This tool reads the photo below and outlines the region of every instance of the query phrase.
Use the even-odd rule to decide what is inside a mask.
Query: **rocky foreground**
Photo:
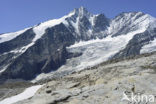
[[[123,92],[124,93],[129,96],[130,96],[131,93],[135,94],[146,95],[153,95],[155,98],[156,92],[156,53],[152,53],[154,54],[143,55],[135,57],[122,60],[116,60],[105,62],[95,67],[80,71],[81,72],[76,72],[58,79],[51,79],[51,81],[46,82],[43,87],[39,89],[35,95],[35,96],[26,100],[16,103],[17,104],[134,104],[155,104],[156,102],[144,102],[140,102],[137,100],[138,102],[132,102],[131,98],[130,101],[124,100],[122,100],[123,96]]]

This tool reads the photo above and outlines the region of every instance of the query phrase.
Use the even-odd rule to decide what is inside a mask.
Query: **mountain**
[[[8,79],[18,79],[31,80],[35,78],[40,79],[47,76],[46,72],[47,73],[54,73],[58,76],[57,72],[63,74],[83,69],[89,67],[93,66],[107,60],[114,58],[122,58],[141,54],[155,51],[156,44],[155,36],[156,38],[156,19],[150,15],[140,12],[136,12],[122,13],[112,19],[107,18],[104,14],[100,14],[96,15],[90,13],[83,7],[74,10],[67,15],[61,18],[57,19],[50,20],[46,22],[41,23],[33,27],[28,28],[17,32],[2,34],[0,36],[0,80],[4,81]]]

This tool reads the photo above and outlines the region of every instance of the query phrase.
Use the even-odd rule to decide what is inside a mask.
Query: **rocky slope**
[[[125,100],[122,101],[123,95],[124,92],[126,95],[130,95],[132,93],[136,94],[139,93],[140,95],[145,94],[150,95],[148,94],[155,96],[156,92],[156,81],[154,80],[156,77],[156,53],[151,53],[153,54],[146,54],[134,57],[127,58],[125,59],[121,59],[108,61],[88,69],[73,73],[69,75],[63,76],[65,77],[55,78],[51,79],[50,81],[44,82],[44,86],[38,90],[36,94],[32,98],[15,103],[18,104],[155,104],[155,102],[132,102]]]
[[[85,8],[81,7],[82,8],[75,9],[67,15],[59,19],[50,20],[46,22],[41,23],[33,27],[28,28],[18,32],[2,34],[0,36],[0,81],[3,82],[8,79],[18,79],[31,80],[35,78],[36,76],[53,71],[59,70],[64,71],[80,70],[88,67],[93,66],[101,62],[108,60],[112,58],[116,58],[127,57],[133,55],[137,55],[141,53],[150,52],[154,51],[155,43],[154,46],[152,41],[156,42],[155,41],[156,33],[156,19],[149,15],[141,12],[136,12],[122,13],[117,16],[113,19],[108,19],[104,14],[100,14],[96,15],[89,13]]]

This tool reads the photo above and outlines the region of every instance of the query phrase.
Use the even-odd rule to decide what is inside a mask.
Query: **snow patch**
[[[0,35],[0,43],[1,43],[12,40],[13,39],[20,35],[29,29],[31,28],[26,28],[26,29],[19,31],[11,33],[8,33]]]
[[[141,54],[146,53],[148,53],[156,51],[156,39],[155,39],[148,44],[142,47],[141,51],[140,52]]]
[[[36,34],[36,38],[35,36],[34,41],[40,38],[41,38],[41,37],[45,32],[46,29],[52,27],[61,23],[67,24],[67,21],[65,19],[72,16],[73,14],[74,16],[74,12],[72,12],[67,15],[59,19],[56,19],[50,20],[46,22],[42,23],[38,26],[34,27],[33,29]]]
[[[37,85],[35,86],[31,86],[33,87],[26,88],[26,90],[20,94],[18,94],[18,95],[7,98],[1,101],[0,100],[0,104],[12,104],[17,102],[20,101],[27,99],[34,96],[34,95],[37,91],[39,89],[44,85]]]
[[[75,24],[73,21],[71,21],[72,25],[75,29],[77,34],[80,35],[79,28],[79,17],[77,17],[76,20]]]
[[[89,20],[92,26],[96,25],[95,24],[95,20],[94,22],[95,18],[99,15],[94,15],[90,17]]]
[[[10,64],[9,64],[5,66],[0,70],[0,73],[4,72]]]

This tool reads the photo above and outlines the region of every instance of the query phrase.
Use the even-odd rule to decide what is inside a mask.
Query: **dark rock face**
[[[80,34],[82,34],[80,38],[81,39],[85,40],[89,40],[90,36],[89,38],[86,34],[87,32],[91,27],[91,25],[88,19],[87,20],[87,16],[86,18],[85,16],[81,18],[80,21],[79,28],[80,32],[79,30]]]
[[[95,19],[94,31],[95,33],[98,32],[105,30],[109,25],[110,21],[108,18],[106,18],[104,14],[99,14],[101,15],[98,15]]]
[[[85,41],[92,39],[96,39],[97,37],[99,38],[103,38],[109,34],[102,34],[99,32],[105,31],[109,25],[110,23],[110,19],[106,18],[104,14],[96,15],[94,19],[94,15],[90,13],[84,8],[74,9],[75,14],[72,16],[66,19],[67,20],[69,24],[68,28],[74,35],[76,39],[76,41],[84,40]],[[74,23],[75,25],[77,22],[78,26],[76,29],[72,24]],[[76,32],[77,30],[78,28],[78,32]],[[93,22],[94,24],[91,23]],[[92,17],[92,21],[91,19]]]
[[[43,37],[36,42],[36,44],[29,48],[25,53],[20,56],[15,60],[12,63],[2,75],[4,77],[16,79],[14,78],[20,78],[28,80],[34,78],[35,76],[36,75],[42,72],[47,73],[51,71],[57,70],[61,65],[65,64],[66,60],[70,54],[70,53],[67,52],[65,47],[66,47],[74,43],[75,40],[73,36],[65,26],[64,24],[61,24],[54,27],[50,28],[47,29],[46,32]]]
[[[0,68],[2,69],[6,66],[7,66],[15,60],[14,57],[16,57],[16,56],[20,54],[18,53],[10,53],[10,51],[17,49],[19,49],[24,46],[29,44],[32,40],[34,38],[35,34],[33,31],[33,29],[30,29],[28,30],[14,39],[0,44]]]
[[[23,46],[27,45],[31,42],[35,35],[35,34],[32,29],[30,29],[28,30],[14,39],[10,41],[5,42],[0,44],[0,54],[2,54],[2,53],[10,51],[17,48],[21,48]]]

